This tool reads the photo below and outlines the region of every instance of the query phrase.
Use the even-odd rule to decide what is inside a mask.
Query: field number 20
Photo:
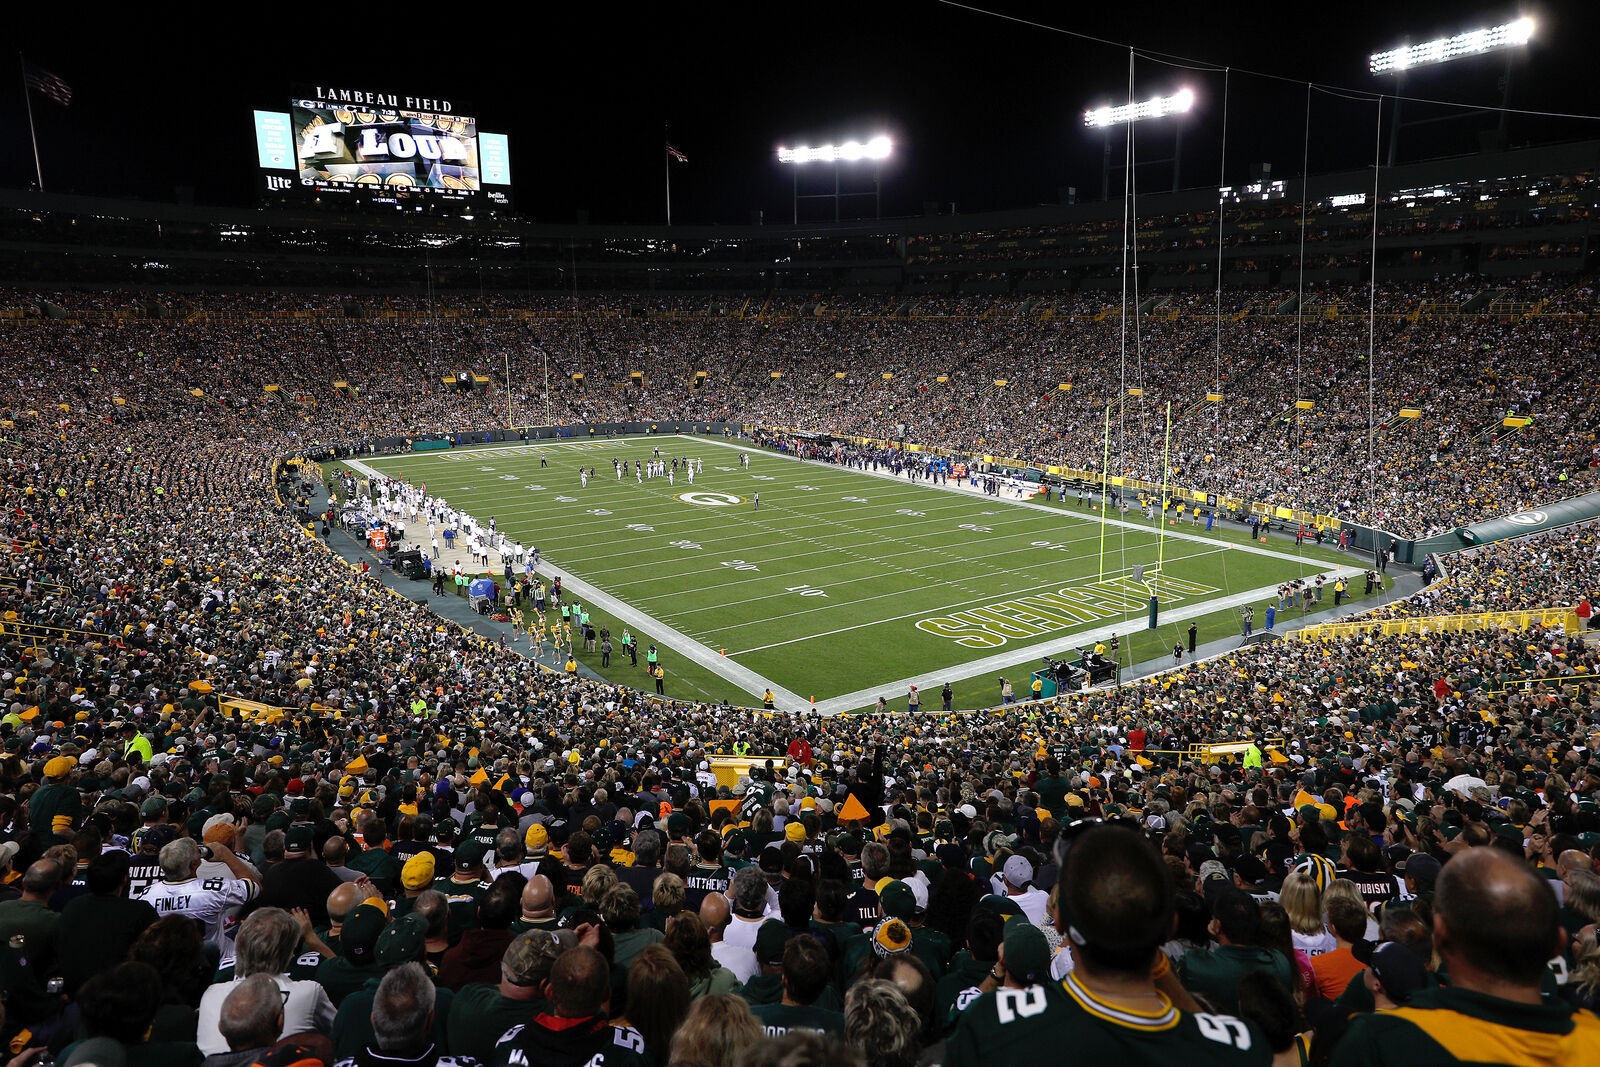
[[[740,559],[721,561],[719,565],[738,571],[759,571],[758,565]]]

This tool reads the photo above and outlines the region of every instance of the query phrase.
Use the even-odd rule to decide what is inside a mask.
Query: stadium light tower
[[[869,195],[864,193],[840,193],[840,164],[870,161],[874,166],[874,184],[875,218],[881,218],[881,163],[892,154],[892,142],[887,135],[878,135],[865,142],[853,140],[814,147],[804,146],[794,148],[780,147],[776,150],[778,162],[792,166],[793,222],[798,223],[798,200],[803,199],[833,199],[836,222],[840,221],[840,201],[846,197]],[[814,163],[829,163],[833,165],[834,188],[832,193],[808,194],[804,196],[798,193],[799,167]]]
[[[1086,109],[1083,118],[1085,128],[1105,130],[1102,176],[1102,200],[1109,199],[1110,147],[1110,129],[1116,126],[1169,116],[1179,116],[1192,110],[1196,97],[1192,89],[1185,87],[1170,95],[1122,105]],[[1173,162],[1173,191],[1178,191],[1181,168],[1182,119],[1175,122],[1175,142]]]
[[[1369,71],[1375,75],[1392,75],[1396,80],[1396,93],[1402,89],[1407,72],[1416,68],[1472,58],[1499,51],[1506,52],[1506,68],[1501,80],[1502,95],[1497,129],[1503,141],[1506,129],[1513,60],[1519,48],[1529,43],[1538,27],[1532,18],[1524,17],[1508,23],[1415,44],[1406,43],[1382,52],[1372,53],[1369,58]],[[1401,122],[1400,117],[1401,101],[1397,94],[1388,153],[1388,165],[1394,165]],[[1446,121],[1464,116],[1450,115],[1433,121]]]

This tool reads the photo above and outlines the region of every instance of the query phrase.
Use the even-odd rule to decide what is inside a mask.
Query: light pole
[[[1083,116],[1085,128],[1103,130],[1104,146],[1102,169],[1102,199],[1108,199],[1111,164],[1110,131],[1112,127],[1169,116],[1180,116],[1193,108],[1195,97],[1193,90],[1185,87],[1173,94],[1128,104],[1087,109]],[[1179,118],[1175,123],[1175,142],[1173,158],[1173,191],[1178,190],[1180,181],[1182,124]]]
[[[864,143],[854,140],[815,147],[801,146],[793,149],[782,147],[777,148],[778,162],[792,166],[792,223],[798,224],[798,202],[802,199],[832,199],[835,223],[840,221],[840,208],[842,199],[872,195],[875,203],[875,218],[881,218],[881,164],[892,152],[892,141],[885,135],[879,135]],[[811,163],[831,163],[833,167],[833,189],[832,193],[798,194],[799,167]],[[874,164],[873,190],[870,194],[861,192],[845,193],[841,191],[840,164],[869,161]]]
[[[1403,88],[1407,72],[1413,68],[1480,56],[1495,51],[1507,51],[1506,68],[1501,84],[1501,99],[1498,130],[1503,139],[1506,131],[1514,49],[1527,44],[1535,33],[1536,25],[1533,19],[1525,17],[1498,26],[1466,32],[1417,44],[1404,44],[1369,56],[1369,71],[1375,75],[1394,75],[1396,94],[1388,152],[1388,165],[1393,166],[1396,158],[1399,130],[1402,126],[1454,120],[1470,116],[1476,112],[1454,113],[1437,118],[1402,123],[1400,117],[1402,102],[1398,94]]]

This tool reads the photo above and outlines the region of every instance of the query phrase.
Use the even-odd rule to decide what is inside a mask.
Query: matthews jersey
[[[205,924],[206,940],[224,949],[231,944],[238,921],[234,910],[253,899],[259,891],[259,885],[251,881],[236,879],[194,879],[176,883],[164,880],[154,883],[138,894],[138,898],[152,905],[160,916],[183,915],[201,920]]]
[[[1274,1055],[1253,1025],[1231,1016],[1182,1013],[1162,995],[1157,1010],[1146,1014],[1097,1000],[1070,976],[1064,982],[1036,985],[1023,989],[1004,988],[978,997],[962,1014],[947,1044],[944,1067],[965,1067],[1006,1062],[1036,1064],[1083,1063],[1181,1063],[1188,1067],[1222,1067],[1226,1065],[1270,1065]]]
[[[699,861],[685,878],[685,910],[697,910],[706,896],[711,893],[726,893],[731,876],[729,868],[720,864],[712,866]]]
[[[528,1023],[511,1027],[497,1041],[489,1061],[491,1067],[645,1067],[652,1062],[646,1053],[642,1033],[630,1027],[613,1025],[603,1016],[574,1020],[539,1013]]]

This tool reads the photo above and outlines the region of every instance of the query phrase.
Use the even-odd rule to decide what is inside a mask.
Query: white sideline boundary
[[[938,690],[946,681],[956,683],[1029,664],[1108,639],[1114,633],[1143,629],[1143,619],[1125,617],[1110,624],[1070,633],[950,667],[879,684],[819,701],[815,705],[654,617],[610,595],[556,565],[543,561],[535,569],[550,578],[560,576],[564,587],[628,625],[654,634],[662,645],[758,698],[770,687],[778,709],[787,712],[813,711],[828,717],[873,704],[880,695],[892,701],[903,701],[913,683],[925,698],[923,706],[935,709]],[[756,446],[685,434],[622,436],[603,440],[625,443],[679,439],[788,462],[870,477],[910,487],[981,498],[1007,507],[1033,510],[1056,516],[1085,519],[1089,516],[1026,501],[990,496],[963,486],[906,478],[895,474],[809,460]],[[1274,584],[1161,612],[1162,623],[1176,623],[1272,597],[1280,586]],[[1302,565],[1320,562],[1250,544],[1242,545],[1170,529],[1164,535],[1217,548],[1226,548]],[[1124,529],[1162,535],[1161,527],[1105,516],[1097,521]],[[538,448],[543,442],[520,442],[471,447],[469,452],[488,454],[515,448]],[[1334,567],[1320,573],[1327,579],[1360,577],[1361,569]],[[387,476],[360,460],[346,459],[344,464],[370,477]],[[426,525],[407,523],[407,538],[425,546]],[[414,457],[409,454],[374,457],[374,461]],[[552,449],[578,442],[549,441]],[[413,524],[423,530],[421,542],[412,533]]]

